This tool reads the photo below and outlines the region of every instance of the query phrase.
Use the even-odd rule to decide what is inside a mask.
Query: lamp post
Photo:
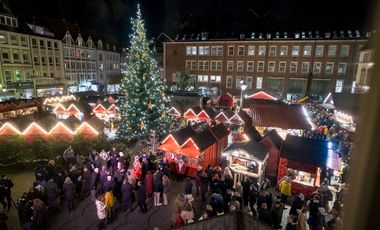
[[[240,82],[241,92],[240,103],[240,107],[242,110],[243,102],[243,91],[245,91],[247,87],[246,83],[245,85],[243,80],[242,79]]]

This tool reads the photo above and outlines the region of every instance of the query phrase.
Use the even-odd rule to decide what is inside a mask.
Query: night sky
[[[318,1],[296,0],[263,1],[251,0],[140,0],[148,31],[148,36],[155,37],[163,31],[172,36],[178,33],[195,33],[207,31],[212,32],[249,32],[254,31],[259,32],[278,31],[315,30],[368,29],[370,24],[372,0],[322,0]],[[137,2],[136,0],[10,0],[13,11],[31,11],[37,16],[41,14],[74,23],[106,33],[111,34],[119,39],[121,43],[126,44],[130,30],[130,17],[134,15]]]

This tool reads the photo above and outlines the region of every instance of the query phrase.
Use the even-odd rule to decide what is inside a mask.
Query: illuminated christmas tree
[[[118,137],[129,140],[133,140],[150,135],[153,131],[159,136],[165,134],[168,130],[170,120],[167,116],[168,107],[166,97],[164,92],[165,88],[163,80],[159,74],[156,61],[153,57],[153,53],[148,49],[151,42],[146,39],[146,32],[139,5],[138,5],[136,18],[132,18],[132,34],[130,34],[130,45],[128,49],[128,53],[126,59],[126,63],[122,63],[122,72],[124,76],[121,83],[121,92],[122,96],[119,100],[118,108],[121,119],[119,123]]]

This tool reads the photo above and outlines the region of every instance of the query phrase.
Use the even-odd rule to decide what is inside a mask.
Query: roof
[[[271,95],[270,94],[263,91],[261,91],[256,93],[255,93],[249,96],[248,97],[248,98],[253,99],[268,100],[273,101],[277,100],[277,98]]]
[[[89,125],[99,132],[100,132],[104,129],[105,125],[97,116],[93,116],[91,117],[87,120],[86,121]]]
[[[10,124],[16,128],[21,132],[23,132],[31,123],[35,121],[33,117],[28,116],[24,116],[24,117],[19,118],[9,121]]]
[[[263,140],[265,138],[269,138],[271,140],[278,150],[282,149],[281,148],[281,146],[283,142],[283,140],[279,135],[275,129],[274,129],[270,131],[263,136]]]
[[[334,103],[335,109],[351,115],[355,117],[359,115],[360,109],[360,97],[362,94],[341,93],[340,93],[333,93],[332,95],[332,99]]]
[[[259,132],[257,131],[255,127],[249,127],[245,132],[244,134],[250,139],[248,140],[256,140],[254,141],[259,142],[263,139]]]
[[[297,136],[287,135],[285,140],[283,143],[281,150],[280,157],[285,158],[289,160],[312,164],[322,166],[326,166],[328,157],[328,142],[326,141],[317,139],[300,137]]]
[[[210,118],[212,119],[215,118],[216,114],[217,115],[216,111],[212,108],[208,108],[204,109],[204,110],[209,117]]]
[[[238,114],[242,120],[243,120],[246,127],[251,127],[252,125],[252,119],[245,111],[241,109]]]
[[[224,124],[221,123],[211,128],[210,129],[211,133],[219,140],[220,140],[229,135],[229,131]]]
[[[209,130],[205,130],[201,132],[190,138],[195,142],[196,146],[197,145],[201,152],[205,150],[212,145],[217,142],[216,138],[213,135]]]
[[[24,108],[37,107],[41,105],[39,101],[34,99],[19,99],[17,100],[8,101],[2,102],[0,104],[0,112],[6,112]]]
[[[302,110],[302,105],[274,104],[251,104],[253,126],[270,127],[275,127],[285,129],[296,129],[307,130],[311,128],[311,126],[308,121]]]
[[[230,110],[227,110],[223,111],[224,115],[229,119],[233,117],[236,113],[234,111]]]
[[[62,122],[68,127],[72,130],[75,130],[80,126],[81,122],[78,118],[72,115],[70,116],[66,119],[65,120],[61,120],[61,122]]]
[[[268,153],[266,148],[265,145],[262,144],[255,141],[256,140],[250,139],[252,140],[241,142],[236,142],[230,145],[225,151],[227,152],[231,152],[237,150],[242,150],[246,153],[256,158],[261,161],[263,161],[266,157]]]
[[[183,145],[184,142],[189,138],[195,134],[195,131],[190,127],[188,126],[186,127],[174,132],[171,134],[177,142],[179,146]]]
[[[37,121],[37,124],[42,127],[45,131],[49,132],[59,121],[54,115],[49,115],[51,116],[47,116]]]

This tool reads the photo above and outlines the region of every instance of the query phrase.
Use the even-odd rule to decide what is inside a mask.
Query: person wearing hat
[[[219,176],[218,174],[214,174],[213,179],[210,185],[210,189],[212,193],[219,193],[221,192],[220,183]]]
[[[182,181],[186,174],[187,168],[187,166],[183,159],[180,159],[176,165],[177,181]]]

